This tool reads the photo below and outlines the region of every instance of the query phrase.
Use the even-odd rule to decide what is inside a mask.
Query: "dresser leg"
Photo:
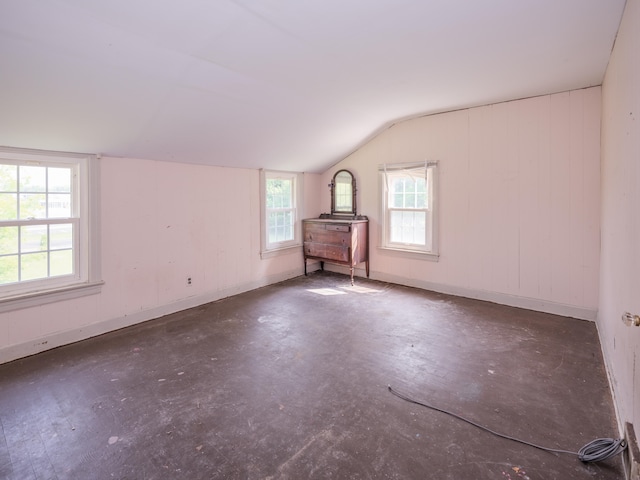
[[[367,260],[365,264],[366,266],[366,275],[368,279],[369,277],[369,261]]]
[[[305,258],[304,263],[304,275],[307,276],[307,261]]]
[[[351,286],[354,286],[354,269],[352,266],[350,269],[351,282]]]

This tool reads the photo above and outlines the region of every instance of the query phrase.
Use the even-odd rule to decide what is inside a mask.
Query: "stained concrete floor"
[[[388,385],[416,399],[454,412],[503,433],[548,447],[575,450],[596,437],[617,437],[614,413],[594,323],[360,279],[351,288],[348,276],[318,272],[0,366],[0,479],[327,479],[545,479],[621,479],[623,470],[620,456],[597,464],[582,464],[574,455],[550,453],[490,435],[455,418],[403,401],[387,391]]]

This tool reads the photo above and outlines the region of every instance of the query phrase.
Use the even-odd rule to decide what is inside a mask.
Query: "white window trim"
[[[432,161],[428,162],[420,162],[393,164],[383,164],[378,166],[379,176],[380,206],[380,216],[382,224],[380,230],[380,239],[378,250],[382,253],[398,257],[422,260],[435,261],[439,261],[439,231],[438,233],[439,197],[439,165],[437,161]],[[431,248],[428,250],[418,247],[407,247],[391,244],[388,239],[389,233],[389,220],[387,204],[388,198],[386,172],[393,171],[409,170],[422,167],[427,168],[432,168],[432,180],[430,201],[431,229]]]
[[[0,313],[79,297],[99,293],[103,283],[101,279],[100,230],[100,196],[99,192],[100,182],[99,155],[71,153],[5,147],[0,147],[0,158],[5,160],[52,163],[77,163],[79,167],[78,185],[84,194],[81,198],[80,208],[81,214],[79,237],[79,248],[75,251],[79,255],[77,276],[62,283],[56,280],[36,283],[33,289],[18,287],[0,298]]]
[[[260,223],[261,247],[260,253],[261,259],[265,259],[281,255],[290,254],[299,251],[302,246],[301,217],[303,202],[303,173],[295,172],[276,171],[260,169],[260,193],[261,219]],[[266,181],[270,178],[289,178],[294,180],[294,240],[287,242],[281,242],[274,247],[270,246],[267,240],[267,229],[266,186]]]

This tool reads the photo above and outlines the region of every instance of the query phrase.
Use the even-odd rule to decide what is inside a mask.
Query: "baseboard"
[[[598,310],[564,304],[538,299],[487,291],[469,289],[461,287],[425,281],[387,274],[383,272],[373,272],[369,273],[371,279],[428,290],[440,293],[486,301],[499,304],[568,317],[592,321],[596,320]],[[349,275],[349,268],[331,264],[325,264],[325,269]],[[355,271],[356,276],[364,276],[364,269],[358,267]]]
[[[183,299],[173,303],[78,328],[60,332],[44,337],[0,349],[0,364],[113,331],[231,296],[299,276],[302,272],[297,269],[225,289]],[[537,311],[593,321],[596,319],[597,311],[589,309],[511,295],[467,289],[453,286],[418,280],[377,272],[371,272],[371,279],[458,296],[480,300]],[[349,275],[349,269],[341,266],[325,263],[325,269]],[[309,263],[308,272],[319,269],[319,264]],[[365,276],[364,268],[357,268],[355,272],[357,276]]]
[[[563,304],[537,299],[487,291],[469,289],[461,287],[404,278],[386,274],[374,272],[372,278],[393,283],[398,283],[410,286],[452,295],[486,301],[499,304],[547,313],[591,321],[595,321],[597,316],[597,310]]]
[[[633,424],[625,422],[624,437],[627,442],[627,449],[624,454],[625,456],[625,463],[627,480],[640,480],[640,452]]]
[[[85,326],[60,332],[19,344],[13,345],[0,349],[0,364],[5,363],[93,337],[155,319],[167,315],[215,301],[299,276],[303,273],[297,269],[232,287],[226,289],[186,298],[175,302],[120,317],[110,319]]]

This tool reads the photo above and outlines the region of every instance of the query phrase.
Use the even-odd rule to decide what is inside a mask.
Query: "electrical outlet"
[[[625,457],[626,472],[628,480],[640,480],[640,451],[634,429],[633,424],[627,422],[625,425],[624,437],[627,443],[627,448],[624,453]]]
[[[192,285],[192,279],[191,277],[187,277],[187,285],[190,286]]]

